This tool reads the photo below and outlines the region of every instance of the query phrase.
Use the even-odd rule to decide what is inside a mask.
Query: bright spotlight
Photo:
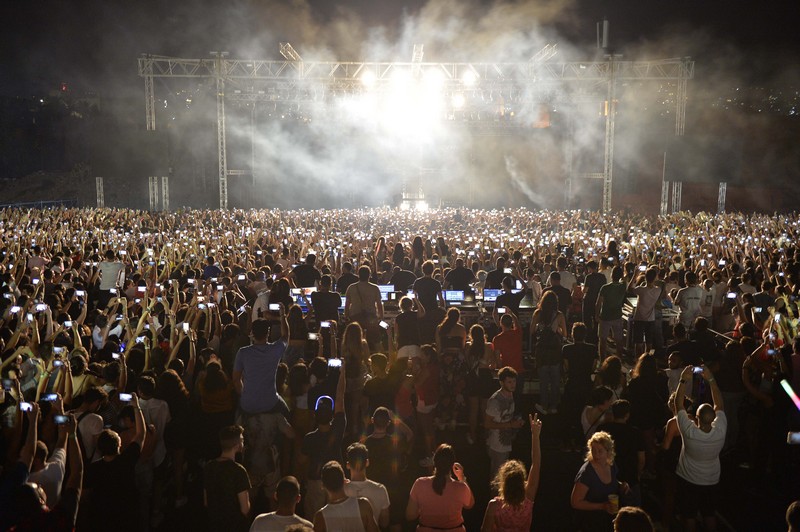
[[[424,75],[424,81],[426,85],[433,89],[438,89],[442,87],[444,83],[445,79],[444,73],[438,69],[428,69]]]
[[[455,109],[459,109],[463,108],[466,102],[466,100],[463,94],[459,93],[452,95],[452,104]]]
[[[462,75],[462,82],[467,86],[474,86],[478,79],[478,75],[472,70],[466,70]]]
[[[412,78],[410,71],[402,69],[395,69],[391,76],[391,80],[394,87],[398,89],[403,89],[407,87],[410,83]]]
[[[377,80],[377,77],[374,71],[366,70],[361,76],[361,81],[364,86],[368,88],[372,88],[375,84]]]

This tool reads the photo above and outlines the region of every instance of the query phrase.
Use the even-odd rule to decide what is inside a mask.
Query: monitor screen
[[[489,289],[483,288],[483,294],[484,302],[495,302],[498,296],[502,294],[502,289]]]
[[[464,291],[458,290],[445,290],[444,293],[444,298],[446,302],[459,302],[464,300]]]
[[[394,291],[394,285],[378,285],[379,290],[382,294],[392,292]]]
[[[339,306],[339,310],[343,311],[345,307],[346,301],[346,296],[341,296],[341,305]]]

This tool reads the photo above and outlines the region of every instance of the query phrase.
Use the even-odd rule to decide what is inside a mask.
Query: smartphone
[[[328,360],[328,367],[336,367],[338,368],[342,366],[342,360],[337,358],[332,358]]]
[[[55,415],[54,417],[54,421],[56,425],[61,425],[68,424],[69,422],[69,417],[65,415]]]
[[[43,400],[49,402],[53,402],[57,400],[58,398],[57,394],[56,393],[52,393],[44,396]]]
[[[144,293],[146,291],[146,287],[144,286],[141,286],[137,287],[137,292],[142,293]]]
[[[185,322],[182,324],[183,332],[188,334],[190,326],[189,325],[187,322]]]
[[[647,266],[645,265],[640,265],[638,268],[639,271],[641,272],[645,272],[647,270]]]
[[[222,284],[216,286],[217,291],[221,291],[224,290],[224,285],[220,285]]]
[[[32,280],[32,284],[35,285],[39,284],[40,280],[41,279],[35,278],[33,279]]]
[[[19,306],[12,306],[9,311],[11,314],[15,314],[19,312],[21,309],[21,307]]]
[[[323,328],[330,328],[331,324],[330,321],[321,321],[320,323],[320,327]]]
[[[244,281],[246,279],[246,275],[242,274],[241,274],[237,276],[237,280],[240,281]]]
[[[774,320],[775,323],[779,323],[781,318],[781,314],[779,313],[775,313]]]
[[[310,332],[308,334],[308,340],[315,341],[319,340],[318,339],[318,333]]]
[[[280,310],[280,304],[276,303],[273,303],[269,304],[269,310],[275,312],[279,312]]]
[[[120,402],[130,402],[132,399],[132,394],[125,393],[121,393],[120,392],[119,397]]]
[[[787,444],[792,445],[800,445],[800,432],[788,432],[787,437]]]
[[[64,320],[64,327],[68,328],[72,328],[73,324],[74,323],[70,320],[66,320],[65,322]]]
[[[55,367],[59,367],[63,366],[63,361],[59,360],[54,360],[53,362],[53,366]]]
[[[143,343],[145,337],[141,336],[136,338],[135,343],[140,344],[138,343]]]
[[[2,386],[5,391],[11,391],[11,390],[13,386],[13,380],[8,378],[4,378],[3,380],[2,378]]]
[[[5,293],[3,294],[4,298],[11,300],[13,297],[14,296],[10,293]]]
[[[755,307],[755,309],[754,309],[756,313],[762,313],[763,311],[763,307]]]
[[[28,402],[21,402],[19,405],[21,411],[24,412],[28,412],[32,411],[32,404]]]
[[[116,294],[118,293],[116,288],[112,288],[108,291],[112,294]]]
[[[509,275],[513,273],[513,272],[512,268],[504,268],[504,273]]]
[[[189,279],[187,279],[187,283],[190,284],[195,284],[195,279],[191,278]]]
[[[204,303],[200,303],[199,305],[198,303],[198,308],[201,310],[205,310],[209,307]]]
[[[384,321],[380,321],[379,324],[382,328],[387,329],[389,328],[389,324],[388,323]]]
[[[702,375],[703,373],[703,368],[701,367],[693,367],[693,374],[698,375]]]
[[[77,297],[84,297],[85,295],[85,291],[83,290],[76,290],[76,292],[75,292]]]
[[[120,354],[118,353],[112,353],[112,359],[117,360],[120,358]]]
[[[506,309],[504,307],[501,307],[497,308],[497,313],[500,314],[504,314],[506,313]]]
[[[47,309],[47,305],[43,303],[42,303],[35,305],[35,310],[38,312],[43,312]]]
[[[736,299],[737,295],[735,292],[728,292],[726,296],[729,299]]]
[[[720,260],[718,264],[720,265],[718,266],[724,266],[726,265],[726,261],[724,260]]]
[[[29,323],[33,322],[34,318],[33,314],[31,313],[27,313],[26,315],[26,319]]]

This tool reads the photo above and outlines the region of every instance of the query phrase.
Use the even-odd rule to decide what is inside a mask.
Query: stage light
[[[393,87],[397,90],[403,90],[407,88],[411,81],[412,77],[410,71],[402,69],[396,69],[392,72],[391,79]]]
[[[476,84],[478,79],[478,74],[471,70],[466,70],[461,77],[463,83],[467,86],[472,86]]]
[[[425,73],[423,78],[426,85],[429,89],[435,90],[439,90],[444,84],[445,78],[444,74],[441,70],[437,69],[428,69]]]
[[[451,101],[452,105],[455,109],[459,109],[463,108],[466,102],[464,95],[460,93],[455,93],[452,97]]]
[[[368,88],[372,88],[375,84],[377,80],[377,76],[374,72],[370,70],[366,70],[361,76],[361,81],[364,86]]]

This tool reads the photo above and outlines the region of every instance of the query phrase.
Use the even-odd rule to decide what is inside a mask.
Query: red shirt
[[[515,369],[518,373],[524,371],[522,353],[522,332],[521,328],[513,328],[504,331],[494,337],[491,348],[500,353],[503,366],[509,366]]]

